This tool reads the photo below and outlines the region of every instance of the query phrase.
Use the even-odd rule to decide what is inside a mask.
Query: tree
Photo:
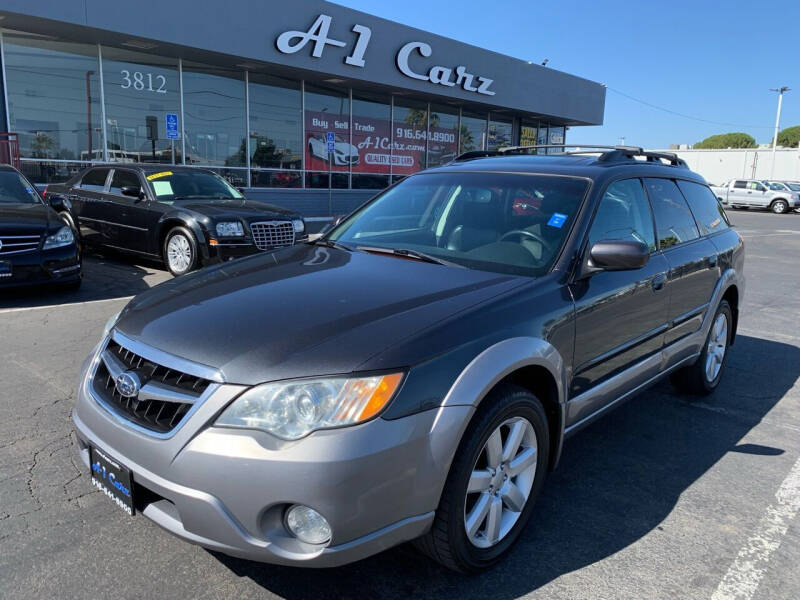
[[[695,144],[692,148],[699,149],[715,149],[738,148],[756,148],[756,142],[754,138],[748,134],[740,132],[733,132],[721,134],[713,135]]]
[[[797,148],[800,143],[800,125],[789,127],[782,130],[778,133],[777,141],[777,145],[786,147]]]

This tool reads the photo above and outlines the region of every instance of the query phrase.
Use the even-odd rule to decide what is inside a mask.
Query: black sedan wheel
[[[163,251],[163,260],[171,274],[175,276],[179,276],[189,272],[197,268],[198,264],[198,245],[191,231],[184,227],[175,227],[168,234],[165,239]]]

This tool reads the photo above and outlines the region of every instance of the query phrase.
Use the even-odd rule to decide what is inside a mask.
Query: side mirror
[[[648,263],[650,256],[649,248],[643,243],[636,241],[623,241],[601,240],[593,245],[590,250],[588,265],[591,270],[632,270],[642,268]]]
[[[66,205],[63,197],[59,195],[47,195],[49,196],[44,196],[45,202],[49,205],[54,209],[59,212],[66,210]]]
[[[139,186],[123,186],[121,189],[122,196],[123,195],[136,198],[141,200],[145,197],[144,193]]]

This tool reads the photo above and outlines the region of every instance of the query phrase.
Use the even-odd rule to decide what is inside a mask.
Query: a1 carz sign
[[[306,144],[306,168],[310,170],[327,171],[347,171],[351,168],[354,173],[390,174],[410,174],[418,171],[426,166],[426,139],[428,156],[432,165],[449,161],[456,155],[456,130],[434,127],[426,129],[427,119],[424,112],[420,121],[395,122],[394,127],[388,119],[353,116],[353,130],[351,139],[349,127],[349,115],[338,115],[325,112],[306,111],[305,118]],[[331,131],[334,137],[333,152],[329,152],[326,142]]]
[[[402,46],[398,51],[395,58],[396,67],[406,77],[446,87],[459,87],[468,92],[491,96],[496,94],[491,88],[494,82],[491,78],[471,73],[465,65],[447,66],[433,65],[425,69],[413,68],[410,64],[412,57],[430,58],[434,51],[428,43],[414,40]],[[295,54],[312,43],[311,57],[321,58],[327,46],[339,48],[347,48],[349,43],[329,37],[333,17],[321,13],[307,31],[292,30],[281,33],[276,40],[276,47],[282,54]],[[366,55],[372,35],[371,28],[357,24],[351,28],[356,37],[343,60],[345,64],[362,69],[366,63]]]

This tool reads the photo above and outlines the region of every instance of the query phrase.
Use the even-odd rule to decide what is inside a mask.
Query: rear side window
[[[722,208],[714,194],[704,185],[686,181],[678,181],[678,185],[688,203],[702,234],[706,235],[721,230],[728,229],[730,224]]]
[[[646,178],[644,182],[654,213],[659,243],[659,248],[666,248],[699,238],[700,234],[688,205],[676,184],[672,180],[656,178]]]
[[[103,191],[108,173],[110,169],[93,169],[84,175],[79,186],[83,189],[98,191]]]
[[[115,169],[110,186],[110,193],[114,194],[121,195],[121,188],[127,186],[141,187],[140,181],[137,175],[130,171]]]
[[[652,214],[640,180],[636,178],[614,182],[608,187],[599,205],[589,236],[590,245],[602,240],[627,241],[637,241],[646,244],[653,252],[656,248]]]
[[[740,189],[744,189],[748,186],[747,185],[745,181],[736,180],[738,181],[735,181],[734,188]]]

